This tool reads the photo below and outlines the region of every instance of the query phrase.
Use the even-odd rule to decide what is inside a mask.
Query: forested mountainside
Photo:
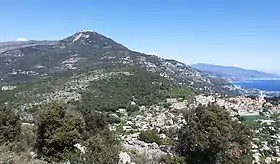
[[[8,99],[12,98],[11,104],[24,105],[25,102],[35,104],[41,103],[43,101],[49,102],[50,100],[64,98],[68,100],[73,99],[79,99],[81,95],[80,92],[86,91],[89,84],[96,79],[122,74],[134,76],[133,70],[141,70],[142,74],[154,74],[171,83],[182,85],[192,92],[198,94],[198,93],[224,95],[234,95],[239,94],[239,91],[229,83],[220,79],[211,77],[178,61],[168,59],[164,59],[153,55],[148,55],[130,50],[124,46],[96,32],[83,30],[85,31],[80,31],[69,37],[58,41],[41,41],[25,42],[21,44],[10,42],[1,44],[13,48],[4,52],[0,53],[0,72],[2,91],[2,95],[0,100],[4,102]]]

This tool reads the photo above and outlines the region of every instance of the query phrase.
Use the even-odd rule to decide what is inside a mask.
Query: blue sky
[[[269,71],[280,71],[279,61],[280,62],[280,0],[39,0],[7,0],[1,2],[0,18],[1,22],[0,31],[0,41],[13,40],[19,38],[23,38],[40,40],[45,39],[60,39],[68,36],[81,29],[91,29],[110,37],[133,50],[149,53],[156,53],[160,56],[167,58],[172,58],[188,64],[199,62],[204,62],[216,64],[239,66],[241,67]]]

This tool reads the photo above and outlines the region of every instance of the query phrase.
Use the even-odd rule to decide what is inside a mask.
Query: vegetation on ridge
[[[192,92],[185,86],[181,86],[177,84],[174,84],[165,78],[159,75],[145,71],[141,70],[135,70],[130,72],[129,71],[129,75],[122,74],[108,78],[103,79],[94,81],[88,88],[88,90],[82,96],[82,101],[88,106],[94,109],[102,111],[115,111],[121,108],[127,108],[130,113],[140,108],[136,106],[149,106],[163,102],[168,98],[192,98]]]

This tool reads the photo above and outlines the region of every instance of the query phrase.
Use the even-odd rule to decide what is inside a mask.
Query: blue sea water
[[[241,87],[247,89],[257,89],[265,91],[271,91],[280,92],[280,79],[276,79],[278,80],[254,80],[238,82],[234,82],[233,84]]]

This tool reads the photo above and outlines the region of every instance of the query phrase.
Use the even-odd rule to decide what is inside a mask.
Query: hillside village
[[[121,117],[121,123],[111,127],[111,130],[115,130],[122,133],[123,145],[131,151],[135,151],[148,156],[151,158],[159,157],[163,154],[167,154],[170,152],[164,145],[162,146],[155,144],[146,144],[138,140],[137,139],[140,131],[156,129],[161,139],[166,140],[169,136],[163,132],[168,129],[173,128],[177,129],[185,123],[184,117],[180,114],[180,110],[187,110],[199,104],[217,103],[220,106],[228,110],[235,119],[250,117],[256,117],[256,120],[249,120],[259,123],[259,127],[253,131],[257,134],[253,139],[252,146],[252,151],[256,163],[260,163],[263,159],[266,163],[270,163],[273,161],[280,161],[280,154],[279,150],[280,142],[280,129],[275,127],[277,122],[280,122],[280,105],[275,106],[265,101],[263,97],[259,97],[259,99],[253,99],[241,96],[229,98],[216,98],[212,96],[206,96],[200,95],[196,97],[196,104],[191,104],[184,100],[170,99],[166,101],[171,105],[167,108],[158,106],[152,107],[149,110],[144,107],[139,111],[143,114],[128,117],[125,110],[119,110]],[[261,136],[266,133],[264,128],[268,128],[275,131],[276,134],[271,135],[269,138],[275,141],[274,144],[269,143],[267,138],[262,138]],[[264,106],[269,106],[269,111],[262,113]],[[275,118],[271,118],[272,115],[278,115],[279,117]],[[263,118],[259,116],[263,114]]]

